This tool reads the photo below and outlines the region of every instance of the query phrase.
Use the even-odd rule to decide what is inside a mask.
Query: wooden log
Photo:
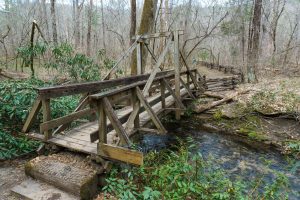
[[[73,164],[67,164],[53,158],[52,159],[45,156],[41,156],[32,160],[25,164],[25,174],[33,178],[40,180],[50,184],[62,190],[70,193],[80,197],[80,199],[92,199],[97,192],[97,185],[98,179],[96,170],[86,169],[82,169],[72,165]]]
[[[237,92],[235,92],[235,93],[227,97],[224,97],[223,99],[216,101],[213,102],[205,105],[200,105],[195,107],[194,112],[199,113],[201,113],[208,110],[213,108],[226,102],[230,101],[235,97],[241,94],[243,94],[249,92],[249,90],[245,90],[247,91]]]

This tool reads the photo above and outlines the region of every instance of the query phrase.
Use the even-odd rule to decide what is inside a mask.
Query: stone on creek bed
[[[80,168],[75,165],[71,163],[65,163],[47,156],[40,156],[26,163],[25,168],[25,174],[35,179],[43,181],[52,185],[64,191],[68,192],[72,194],[80,197],[80,199],[90,199],[96,194],[97,190],[97,186],[98,180],[96,171],[92,169],[87,169]]]
[[[244,109],[241,105],[235,102],[233,103],[223,105],[220,111],[221,111],[222,116],[223,116],[230,119],[238,118],[244,115],[244,112],[243,114]]]

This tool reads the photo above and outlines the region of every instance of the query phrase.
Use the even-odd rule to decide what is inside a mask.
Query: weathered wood
[[[135,89],[134,90],[132,93],[132,104],[133,110],[130,115],[128,121],[126,123],[126,127],[125,129],[127,132],[132,130],[134,128],[139,128],[139,119],[140,103],[138,99],[137,100],[137,95]]]
[[[88,100],[89,100],[88,96],[86,95],[80,102],[73,112],[76,112],[80,110],[88,104]],[[65,124],[64,124],[60,126],[54,131],[53,130],[53,135],[55,135],[60,132],[65,130],[70,124],[71,123],[67,123]]]
[[[63,124],[66,124],[72,122],[77,119],[87,116],[93,113],[94,111],[93,109],[87,108],[88,109],[81,110],[59,118],[44,122],[41,124],[40,125],[40,132],[48,131],[49,130],[59,126]]]
[[[99,101],[97,106],[98,108],[98,118],[99,128],[98,132],[99,136],[98,135],[99,139],[99,143],[97,144],[102,143],[107,143],[107,118],[105,112],[104,105],[100,102]],[[98,148],[100,148],[99,145]]]
[[[166,96],[165,91],[166,87],[165,89],[165,83],[162,79],[160,82],[160,95],[162,107],[164,110],[166,108],[166,104],[165,100]]]
[[[99,81],[84,83],[80,83],[57,86],[54,86],[42,88],[37,89],[38,93],[42,99],[72,95],[84,93],[91,93],[99,91],[104,89],[131,84],[140,81],[144,81],[148,79],[150,75],[151,74],[145,74],[141,75],[127,77],[110,80]],[[166,75],[173,72],[173,70],[170,70],[166,71],[158,72],[156,77]]]
[[[186,83],[185,85],[185,83],[182,79],[181,77],[180,80],[181,83],[187,91],[190,97],[194,98],[192,99],[196,99],[196,98],[193,94],[192,92],[187,85]]]
[[[38,114],[38,113],[40,110],[42,105],[42,101],[38,98],[37,98],[34,103],[33,106],[28,115],[24,125],[22,129],[23,134],[24,133],[27,133],[31,127]]]
[[[138,88],[140,87],[136,87],[136,92],[139,99],[141,103],[144,107],[148,113],[153,122],[159,131],[159,132],[163,134],[167,132],[166,130],[160,121],[155,112],[154,112],[149,104],[143,95],[142,91]]]
[[[112,125],[120,138],[122,142],[124,142],[128,145],[132,144],[131,143],[129,138],[125,130],[122,125],[122,124],[118,119],[118,118],[113,109],[112,106],[106,96],[102,99],[102,103],[104,106],[105,112],[109,119]]]
[[[138,131],[152,133],[159,134],[158,130],[149,128],[141,127],[143,128],[139,128]]]
[[[137,75],[143,74],[142,69],[143,69],[142,64],[142,44],[143,43],[139,42],[137,44],[137,52],[136,50],[137,56]]]
[[[132,150],[125,148],[117,146],[107,145],[108,144],[99,143],[99,147],[98,151],[99,155],[105,158],[125,162],[130,164],[139,165],[143,165],[143,153],[142,153],[138,151]]]
[[[172,42],[172,38],[170,37],[167,42],[166,46],[163,51],[155,65],[154,68],[153,68],[148,80],[143,90],[143,95],[146,96],[147,96],[150,86],[151,86],[156,75],[160,69],[159,67],[160,67],[163,62],[166,55],[169,50],[170,46]]]
[[[165,79],[163,79],[165,83],[165,85],[167,89],[173,97],[175,101],[175,102],[179,108],[185,109],[185,106],[183,104],[180,99],[178,99],[175,93],[171,87]]]
[[[176,98],[180,101],[181,101],[180,90],[180,68],[179,51],[179,36],[178,31],[174,31],[174,60],[175,82],[175,92]],[[179,111],[175,111],[175,117],[178,121],[181,117],[181,112]],[[180,105],[177,104],[178,108],[180,108]]]
[[[50,99],[43,99],[42,101],[43,117],[43,122],[46,122],[50,120],[51,119],[50,106]],[[46,140],[50,139],[52,135],[51,132],[52,131],[44,131],[44,139]]]

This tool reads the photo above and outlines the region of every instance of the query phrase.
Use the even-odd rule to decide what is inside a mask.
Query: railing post
[[[99,130],[98,132],[99,134],[98,153],[99,151],[99,144],[102,143],[107,143],[107,118],[105,113],[104,108],[102,101],[102,100],[97,104],[98,114]]]
[[[137,92],[135,87],[133,90],[132,88],[132,104],[133,110],[136,109],[138,110],[138,112],[134,120],[134,128],[136,129],[140,128],[139,112],[140,108],[140,102],[137,96]]]
[[[180,68],[179,51],[179,34],[177,29],[175,32],[174,30],[174,55],[175,73],[175,94],[177,98],[181,101],[180,90]],[[178,121],[180,119],[181,111],[180,112],[180,108],[177,104],[177,108],[178,108],[175,112],[175,117]]]
[[[189,90],[190,88],[190,71],[187,71],[187,75],[186,73],[187,77],[187,86]]]
[[[160,87],[161,97],[161,101],[162,109],[165,109],[166,108],[165,97],[165,92],[166,88],[165,83],[163,80],[160,80]]]
[[[143,73],[142,64],[142,42],[138,41],[137,44],[137,52],[136,50],[137,54],[137,75],[139,75]]]
[[[50,108],[50,99],[43,99],[42,101],[43,117],[43,122],[45,122],[50,121],[51,117]],[[52,134],[50,130],[46,131],[44,131],[44,140],[46,141],[52,137]]]

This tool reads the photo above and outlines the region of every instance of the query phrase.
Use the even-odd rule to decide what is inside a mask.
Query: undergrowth
[[[38,143],[34,141],[28,139],[20,134],[19,133],[33,104],[37,97],[37,93],[36,88],[53,84],[51,83],[46,83],[40,80],[32,78],[33,79],[21,80],[14,80],[4,81],[0,82],[0,159],[9,159],[32,151],[36,148]],[[79,100],[79,96],[67,96],[51,100],[51,118],[57,118],[67,114],[71,112],[75,109],[77,105]],[[40,112],[36,121],[37,122],[41,121],[42,115]],[[37,128],[37,123],[33,125]]]
[[[167,150],[159,152],[151,152],[145,158],[145,163],[142,167],[122,170],[113,169],[106,180],[107,184],[103,189],[103,193],[113,195],[118,199],[145,199],[149,200],[160,199],[210,199],[284,199],[288,198],[286,191],[288,190],[288,179],[283,174],[277,173],[274,181],[269,185],[264,185],[263,174],[258,176],[254,181],[245,181],[239,180],[231,181],[223,170],[215,164],[215,160],[207,160],[202,157],[200,153],[193,151],[194,145],[185,146],[186,144],[181,143],[176,151]]]
[[[15,157],[23,155],[29,153],[33,151],[37,148],[40,143],[36,141],[32,140],[30,140],[27,138],[23,136],[17,137],[12,136],[12,135],[7,133],[0,130],[0,160],[10,159]]]

